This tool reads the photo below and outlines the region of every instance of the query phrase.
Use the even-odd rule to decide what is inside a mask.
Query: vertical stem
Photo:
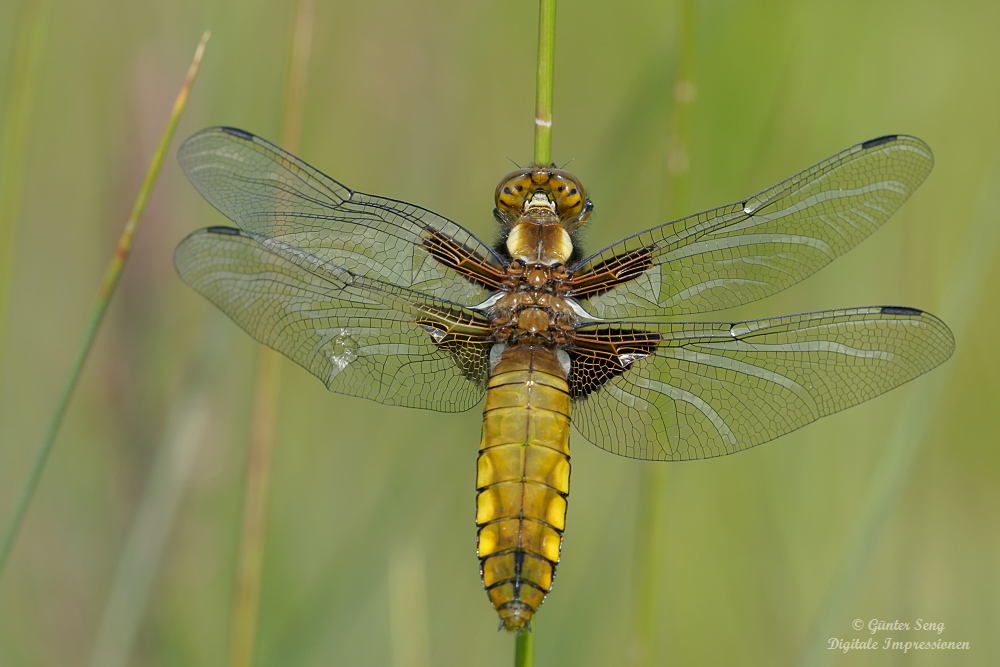
[[[296,10],[294,30],[282,121],[281,136],[282,148],[297,154],[300,141],[307,73],[311,50],[314,8],[314,0],[298,0]]]
[[[258,357],[250,450],[245,491],[239,557],[230,632],[230,664],[234,667],[249,667],[253,662],[257,626],[269,490],[275,415],[275,402],[280,376],[280,355],[269,348],[261,348]]]
[[[390,663],[391,667],[428,667],[432,665],[431,659],[427,586],[427,572],[425,554],[420,542],[414,541],[393,549],[390,555],[388,566]]]
[[[226,324],[219,318],[211,318],[203,328],[196,350],[187,363],[167,416],[160,443],[146,479],[104,607],[88,663],[90,667],[125,667],[131,663],[131,655],[141,628],[150,596],[181,504],[215,415],[213,390],[229,356],[231,331],[222,331]]]
[[[515,661],[515,667],[533,667],[533,643],[534,636],[532,631],[526,631],[518,634],[516,638]]]
[[[551,135],[554,77],[554,51],[556,0],[539,0],[539,25],[537,63],[534,159],[534,164],[545,165],[551,163]]]
[[[534,150],[534,164],[545,165],[551,163],[551,137],[554,73],[554,52],[555,30],[556,0],[539,0],[539,23],[536,80],[536,96]],[[515,655],[515,667],[532,667],[534,636],[530,630],[518,634],[516,638]]]
[[[661,462],[643,464],[638,489],[638,510],[636,522],[635,555],[633,581],[633,608],[627,659],[629,667],[647,667],[654,664],[659,595],[661,584],[660,570],[663,566],[663,551],[661,542],[664,532],[663,500],[667,483],[667,469]]]
[[[0,547],[0,571],[1,575],[40,478],[50,451],[81,371],[131,250],[132,242],[179,120],[187,101],[188,95],[201,61],[209,34],[207,31],[203,36],[174,105],[171,116],[135,201],[113,257],[108,266],[86,330],[72,364],[68,378],[58,398],[57,403],[42,441],[38,448],[28,480],[19,498],[12,518]]]
[[[666,534],[664,505],[668,480],[668,468],[657,464],[647,464],[640,473],[639,492],[639,507],[636,532],[633,601],[634,607],[628,658],[628,664],[635,667],[644,667],[657,664],[657,629],[664,626],[657,618],[661,599]],[[668,220],[679,218],[687,212],[690,187],[690,157],[689,150],[694,101],[696,97],[695,70],[697,43],[697,0],[681,0],[679,7],[678,53],[666,154],[664,216]]]
[[[252,665],[256,641],[270,483],[277,392],[280,382],[281,356],[273,350],[262,346],[259,351],[251,437],[238,563],[231,622],[229,664],[233,667],[248,667]],[[314,0],[298,0],[296,9],[284,102],[280,142],[288,151],[297,152],[300,138],[307,71],[311,47],[314,7]]]
[[[691,169],[690,146],[694,103],[697,95],[695,76],[697,41],[697,11],[696,0],[682,0],[680,4],[678,53],[677,66],[673,90],[673,101],[667,150],[665,191],[666,195],[664,200],[666,221],[677,219],[689,213],[690,177]]]
[[[19,221],[24,182],[24,165],[30,134],[35,88],[49,5],[48,0],[25,0],[20,7],[7,90],[0,97],[4,101],[0,117],[0,363],[3,359],[3,339],[5,331],[7,304],[15,256],[14,252]]]

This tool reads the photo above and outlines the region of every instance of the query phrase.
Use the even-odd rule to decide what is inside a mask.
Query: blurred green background
[[[958,352],[945,366],[890,394],[738,456],[669,466],[663,502],[653,664],[994,665],[1000,658],[1000,453],[999,265],[994,254],[1000,206],[1000,4],[981,2],[707,0],[698,4],[696,88],[691,127],[689,212],[744,198],[853,143],[885,133],[915,133],[935,149],[936,169],[903,209],[866,243],[801,285],[718,320],[870,304],[906,304],[944,316],[960,336]],[[81,665],[93,660],[98,643],[135,665],[218,665],[225,661],[251,412],[255,343],[179,281],[171,265],[172,248],[191,230],[225,221],[190,188],[171,154],[157,185],[130,263],[85,371],[0,589],[0,665]],[[176,142],[208,125],[233,125],[277,140],[295,6],[273,0],[32,2],[0,1],[0,91],[8,91],[22,6],[46,5],[12,254],[6,327],[0,334],[0,522],[6,523],[69,365],[102,275],[202,29],[214,31]],[[508,665],[514,652],[480,586],[475,555],[474,474],[481,414],[446,415],[393,408],[330,394],[311,375],[286,362],[280,394],[256,663],[260,665]],[[537,3],[528,0],[318,2],[299,155],[351,187],[421,204],[492,239],[492,193],[499,177],[531,157]],[[558,13],[553,157],[581,178],[596,206],[586,241],[593,248],[663,221],[665,169],[678,37],[677,6],[670,2],[595,2],[562,2]],[[614,457],[576,437],[568,529],[555,588],[536,620],[536,665],[620,665],[630,657],[639,479],[650,464]],[[875,638],[969,641],[966,653],[828,652],[829,637],[868,639],[850,627],[855,618],[944,622],[944,633],[879,633]],[[122,569],[130,538],[144,557]],[[116,579],[128,607],[109,604]]]

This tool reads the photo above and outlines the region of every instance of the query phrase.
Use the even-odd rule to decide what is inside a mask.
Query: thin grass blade
[[[631,667],[646,667],[657,664],[658,635],[662,588],[666,534],[666,503],[669,467],[653,463],[644,465],[640,471],[632,598],[633,604],[627,661]],[[677,63],[670,114],[665,170],[664,222],[688,215],[691,163],[689,151],[695,94],[695,71],[697,48],[697,7],[694,0],[682,0],[679,6]]]
[[[71,366],[68,378],[57,400],[56,406],[42,441],[39,446],[27,481],[18,501],[0,547],[0,578],[8,559],[13,545],[40,479],[42,472],[80,374],[109,303],[130,253],[134,237],[187,100],[202,59],[209,34],[206,30],[197,48],[185,80],[177,97],[168,123],[135,201],[113,257],[107,269],[87,327]]]
[[[13,273],[16,240],[24,185],[25,159],[31,132],[31,123],[38,68],[45,36],[49,4],[48,0],[25,0],[20,9],[9,82],[3,98],[6,102],[0,117],[0,364],[3,359],[3,345],[10,280]]]
[[[259,351],[249,463],[244,498],[243,516],[230,633],[229,664],[233,667],[248,667],[252,666],[256,641],[269,493],[276,407],[282,360],[281,354],[263,346]],[[297,152],[301,129],[306,82],[313,30],[314,0],[299,0],[296,9],[282,118],[281,143],[286,150]]]
[[[194,354],[184,372],[184,378],[169,412],[163,437],[144,487],[102,615],[89,663],[93,667],[122,667],[128,665],[150,593],[184,494],[192,475],[200,448],[207,436],[213,415],[212,390],[225,365],[231,345],[220,318],[212,318],[213,326],[205,326]]]

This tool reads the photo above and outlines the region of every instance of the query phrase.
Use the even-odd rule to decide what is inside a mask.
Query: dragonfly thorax
[[[521,262],[527,265],[539,265],[547,266],[564,265],[573,253],[573,244],[569,233],[561,226],[552,220],[548,220],[534,212],[513,227],[506,238],[505,244],[512,260]]]
[[[563,296],[567,274],[563,266],[551,267],[513,262],[510,267],[504,293],[494,304],[490,312],[492,328],[496,339],[505,342],[517,342],[522,339],[530,339],[546,343],[560,345],[566,343],[568,334],[577,323],[577,316],[567,297]]]
[[[179,149],[180,164],[197,189],[238,227],[214,226],[195,232],[179,245],[173,258],[180,276],[255,338],[299,363],[334,392],[400,406],[455,413],[484,402],[476,485],[477,552],[483,585],[505,628],[523,632],[548,594],[560,559],[570,475],[570,418],[582,435],[609,452],[637,459],[678,461],[726,455],[752,447],[901,385],[943,362],[954,351],[954,337],[942,321],[923,311],[901,306],[872,306],[739,322],[652,320],[725,309],[768,296],[799,282],[863,240],[898,208],[930,172],[934,157],[924,142],[901,134],[875,138],[847,149],[752,197],[638,233],[582,258],[572,239],[592,208],[577,178],[556,168],[536,166],[507,174],[496,190],[496,213],[505,243],[492,248],[463,227],[418,206],[352,190],[257,136],[232,128],[212,128],[192,137]]]

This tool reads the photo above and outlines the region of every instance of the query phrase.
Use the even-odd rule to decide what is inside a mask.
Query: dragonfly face
[[[548,209],[554,213],[558,223],[571,233],[576,231],[588,218],[593,207],[578,179],[566,171],[544,166],[535,166],[530,168],[520,169],[507,174],[498,185],[495,196],[498,220],[509,229],[516,223],[517,219],[535,207]]]
[[[257,136],[230,128],[214,128],[190,137],[178,154],[186,174],[206,199],[239,226],[205,228],[184,239],[174,254],[179,275],[259,341],[277,349],[321,379],[331,391],[390,404],[449,412],[470,409],[486,398],[477,474],[480,573],[505,628],[523,631],[551,588],[560,554],[569,486],[569,422],[588,440],[612,453],[638,459],[675,461],[726,455],[762,443],[896,387],[945,361],[954,349],[953,339],[945,324],[922,310],[896,306],[850,308],[739,322],[665,322],[656,318],[724,309],[768,296],[804,279],[867,237],[898,208],[931,171],[931,150],[916,138],[895,134],[858,144],[748,199],[647,230],[586,256],[572,242],[593,208],[580,182],[566,171],[540,166],[510,172],[497,186],[495,216],[506,236],[498,251],[453,222],[415,205],[355,192]]]

